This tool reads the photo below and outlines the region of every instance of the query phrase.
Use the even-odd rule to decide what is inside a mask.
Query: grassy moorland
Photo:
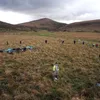
[[[97,42],[100,46],[100,38],[94,38],[86,37],[86,36],[82,38],[83,34],[81,37],[75,37],[74,33],[66,33],[56,32],[57,33],[42,31],[40,32],[27,32],[19,33],[19,35],[11,35],[15,33],[13,33],[10,35],[0,35],[0,49],[6,49],[10,47],[12,48],[15,47],[21,47],[29,45],[35,46],[34,47],[33,51],[29,51],[29,50],[25,52],[15,53],[12,55],[5,53],[0,53],[0,100],[99,100],[100,98],[100,87],[97,87],[96,84],[100,79],[100,60],[99,56],[100,52],[100,48],[92,47],[91,44],[95,42],[96,44]],[[52,67],[55,62],[58,62],[60,70],[59,75],[59,80],[56,82],[53,81],[52,76]],[[79,39],[83,40],[88,40],[87,44],[82,45],[81,43],[72,44],[74,39]],[[48,42],[46,45],[44,42],[47,38]],[[61,43],[61,40],[65,40],[64,44]],[[22,44],[20,46],[19,41],[22,40]],[[6,41],[8,41],[10,45],[6,45]],[[93,34],[94,35],[95,34],[91,33],[90,36]]]

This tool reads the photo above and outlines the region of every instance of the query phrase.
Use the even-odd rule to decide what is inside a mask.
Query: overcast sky
[[[32,20],[34,20],[42,18],[48,18],[52,19],[56,21],[67,23],[71,23],[77,21],[89,20],[100,19],[100,0],[0,0],[0,21],[9,22],[7,23],[15,24],[25,22]]]

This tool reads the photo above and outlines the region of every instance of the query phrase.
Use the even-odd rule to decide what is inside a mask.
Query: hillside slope
[[[19,25],[15,25],[4,22],[0,21],[0,31],[11,31],[12,30],[17,31],[15,30],[20,31],[25,31],[36,30],[34,28],[32,29],[31,27]]]
[[[0,29],[10,29],[14,27],[14,26],[8,23],[0,21]]]
[[[56,31],[66,31],[70,32],[68,31],[79,32],[100,32],[100,20],[93,20],[87,21],[77,22],[69,24],[60,23],[47,18],[42,18],[44,19],[41,19],[33,21],[28,22],[15,25],[14,25],[0,21],[0,31],[4,30],[5,31],[13,30],[22,31],[34,31],[41,30]]]
[[[79,32],[77,31],[82,32],[89,32],[87,31],[94,32],[100,32],[100,20],[91,20],[89,21],[77,22],[66,25],[63,27],[59,29],[62,31],[76,31]]]
[[[38,29],[42,30],[40,29],[44,30],[55,31],[59,29],[61,27],[65,26],[67,24],[57,22],[47,18],[42,18],[44,19],[41,19],[33,21],[20,24],[19,25],[23,26],[27,26],[33,28]]]

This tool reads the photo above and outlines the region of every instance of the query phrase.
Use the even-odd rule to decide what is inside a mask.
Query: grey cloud
[[[90,16],[90,20],[92,18],[96,18],[100,17],[100,14],[97,13],[100,13],[100,9],[99,5],[100,1],[98,0],[0,0],[0,9],[5,10],[16,12],[27,14],[32,16],[38,19],[38,18],[45,17],[51,18],[59,20],[82,20],[89,19]],[[95,13],[95,15],[92,14]]]
[[[0,0],[0,8],[8,10],[9,9],[10,10],[23,11],[23,10],[26,11],[24,10],[28,11],[26,10],[40,9],[40,8],[43,9],[43,8],[46,9],[46,8],[49,9],[56,8],[56,6],[61,7],[59,6],[65,3],[65,1],[70,1],[68,0],[61,0],[63,1],[59,0]]]
[[[0,9],[14,11],[14,12],[18,12],[31,15],[37,17],[50,17],[54,16],[55,17],[60,14],[61,14],[62,10],[66,10],[64,8],[64,6],[69,4],[73,1],[76,1],[74,0],[69,1],[71,0],[0,0]]]

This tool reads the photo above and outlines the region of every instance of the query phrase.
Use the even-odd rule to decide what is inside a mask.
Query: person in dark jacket
[[[45,40],[46,45],[47,44],[47,40]]]
[[[22,41],[20,41],[20,44],[22,44]]]
[[[74,44],[76,44],[76,41],[74,39]]]
[[[84,45],[85,43],[83,40],[82,44]]]
[[[62,44],[64,44],[64,40],[62,40]]]
[[[26,51],[26,47],[23,47],[22,50],[24,53]]]

